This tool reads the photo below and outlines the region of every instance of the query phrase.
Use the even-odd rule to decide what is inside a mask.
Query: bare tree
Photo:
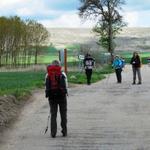
[[[114,48],[115,48],[115,44],[114,40],[116,35],[122,28],[122,27],[126,25],[123,21],[122,18],[122,17],[119,12],[120,9],[121,11],[121,5],[125,4],[125,1],[123,0],[80,0],[81,4],[80,8],[79,9],[79,13],[80,17],[87,19],[91,18],[97,20],[95,24],[96,24],[93,30],[97,33],[100,38],[98,44],[100,44],[105,48],[111,53],[111,56],[113,56]]]

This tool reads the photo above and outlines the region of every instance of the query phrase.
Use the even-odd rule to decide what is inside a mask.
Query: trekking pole
[[[44,134],[46,134],[47,133],[50,120],[50,111],[48,117],[47,122],[47,126],[46,126]]]

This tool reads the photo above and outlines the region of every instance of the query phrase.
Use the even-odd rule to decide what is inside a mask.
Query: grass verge
[[[33,89],[42,87],[44,84],[44,71],[38,71],[36,72],[1,72],[0,75],[0,95],[14,95],[18,100],[21,96],[22,97],[29,94]]]
[[[107,66],[104,66],[95,70],[93,70],[92,78],[91,82],[94,83],[105,78],[105,74],[108,74],[114,72],[114,71],[110,65],[105,65]],[[72,83],[82,84],[86,84],[87,81],[86,80],[85,72],[84,71],[80,72],[79,72],[72,71],[68,73],[68,81]]]
[[[44,83],[45,73],[44,71],[35,71],[37,72],[32,71],[29,71],[25,72],[1,72],[0,75],[0,95],[13,95],[18,99],[24,96],[29,95],[30,92],[35,89],[38,88],[44,87]],[[113,71],[112,67],[107,65],[105,66],[98,68],[100,69],[93,70],[92,81],[92,83],[96,82],[105,78],[105,74],[112,73]],[[71,71],[72,72],[68,72],[67,77],[68,75],[68,81],[71,83],[81,84],[85,84],[86,82],[86,77],[84,71],[83,72],[79,72]]]

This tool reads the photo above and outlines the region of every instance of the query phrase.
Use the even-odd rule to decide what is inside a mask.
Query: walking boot
[[[140,82],[138,82],[138,84],[143,84]]]
[[[56,134],[51,134],[51,137],[54,138],[56,137]]]
[[[67,131],[63,131],[62,129],[61,133],[62,131],[62,136],[65,137],[67,136]]]

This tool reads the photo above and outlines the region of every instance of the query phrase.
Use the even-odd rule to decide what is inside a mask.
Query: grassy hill
[[[91,29],[87,28],[50,28],[48,29],[51,35],[50,42],[52,42],[54,46],[55,46],[58,48],[63,48],[69,45],[78,44],[83,43],[81,44],[90,43],[93,47],[97,47],[96,42],[98,38],[95,33],[93,33]],[[116,41],[117,45],[116,46],[116,50],[135,51],[135,50],[140,51],[150,51],[150,28],[124,28],[122,32],[117,36]]]

